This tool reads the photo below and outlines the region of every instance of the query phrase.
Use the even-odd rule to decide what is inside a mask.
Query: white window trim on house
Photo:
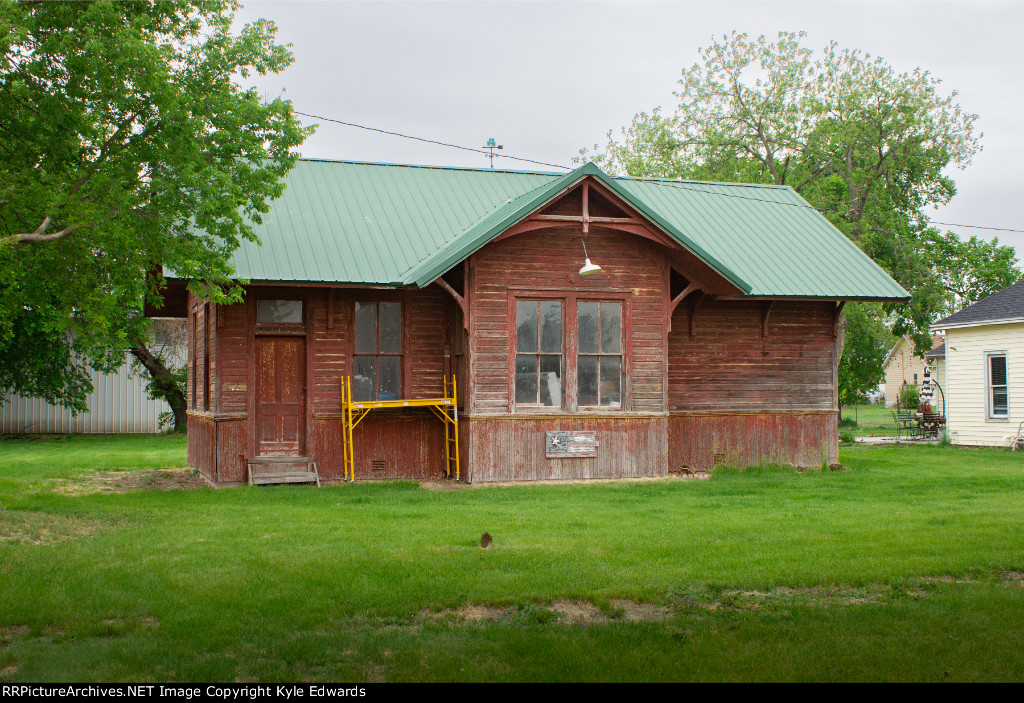
[[[1003,351],[986,351],[984,354],[985,391],[986,395],[985,403],[986,415],[986,421],[1009,421],[1009,373],[1008,354],[1004,349]],[[991,358],[1001,357],[1004,358],[1006,381],[1005,385],[1007,398],[1006,401],[1006,414],[995,414],[993,407],[993,392]]]

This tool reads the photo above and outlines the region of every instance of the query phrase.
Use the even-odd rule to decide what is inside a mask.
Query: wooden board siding
[[[669,447],[669,470],[677,471],[685,467],[697,472],[709,471],[717,465],[744,467],[773,464],[803,467],[819,467],[824,462],[830,464],[838,462],[838,437],[837,416],[836,412],[700,413],[676,412],[670,414],[668,421]]]
[[[356,301],[395,300],[403,302],[403,396],[410,398],[439,397],[442,392],[446,348],[450,347],[452,300],[443,290],[397,291],[346,289],[320,289],[305,287],[250,287],[245,303],[211,308],[211,409],[190,412],[189,462],[219,485],[237,485],[246,481],[245,459],[256,455],[255,399],[256,301],[260,299],[302,299],[305,307],[307,421],[304,452],[317,465],[324,481],[342,479],[342,465],[340,381],[352,368],[354,306]],[[372,414],[356,428],[356,479],[433,477],[443,472],[443,426],[436,418],[420,410]],[[197,354],[197,406],[203,408],[203,301],[191,300],[197,311],[196,338],[190,337],[190,354]],[[374,461],[383,462],[385,470],[374,470]]]
[[[603,271],[583,278],[577,273],[584,260],[579,231],[562,229],[527,232],[490,244],[472,257],[469,299],[471,328],[470,339],[470,414],[508,414],[512,409],[510,359],[514,351],[514,298],[531,298],[531,293],[539,292],[556,297],[560,294],[608,300],[622,296],[625,358],[624,390],[625,411],[662,413],[665,409],[666,342],[663,329],[669,274],[665,257],[658,247],[639,237],[594,227],[586,239],[589,256]],[[574,347],[575,321],[566,322],[566,354]],[[566,378],[567,408],[576,404],[570,393],[574,383]]]
[[[684,303],[676,309],[668,339],[669,410],[738,411],[807,410],[836,411],[834,376],[836,341],[833,337],[833,312],[836,304],[829,302],[780,301],[775,303],[768,318],[767,337],[762,336],[764,301],[724,301],[703,302],[697,309],[694,337],[690,337],[690,307]]]
[[[675,312],[669,337],[669,451],[670,471],[685,467],[704,472],[719,464],[744,467],[771,463],[802,466],[816,466],[837,461],[838,440],[835,386],[836,341],[833,336],[834,302],[777,301],[769,311],[764,301],[708,301],[697,308],[693,338],[690,334],[691,306],[680,305]],[[764,326],[764,311],[768,310],[768,326]]]
[[[217,452],[216,423],[212,414],[190,412],[188,413],[187,452],[187,460],[189,467],[199,472],[210,482],[216,482],[216,456]]]
[[[460,437],[465,448],[464,480],[476,482],[503,481],[571,480],[665,476],[668,468],[667,417],[631,414],[619,417],[549,416],[490,418],[478,417],[460,421]],[[599,444],[596,458],[547,459],[545,455],[545,432],[560,430],[595,432]]]

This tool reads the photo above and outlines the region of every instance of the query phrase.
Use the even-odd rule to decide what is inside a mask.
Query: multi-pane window
[[[557,300],[518,300],[516,306],[515,404],[520,407],[562,407],[563,346],[562,325],[562,302]]]
[[[987,375],[987,402],[988,418],[1008,418],[1007,356],[1003,353],[990,353],[986,355]]]
[[[401,398],[401,304],[397,302],[376,302],[362,303],[356,302],[355,307],[355,344],[353,394],[354,400],[368,401],[373,400],[395,400]]]
[[[579,407],[595,407],[620,408],[622,403],[622,304],[618,302],[601,302],[579,301],[577,310],[578,354],[577,359],[578,403]]]

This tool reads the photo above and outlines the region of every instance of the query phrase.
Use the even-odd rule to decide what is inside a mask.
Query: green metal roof
[[[910,295],[789,187],[610,177],[591,163],[567,174],[312,160],[302,159],[286,178],[286,190],[254,229],[262,245],[244,241],[232,259],[237,277],[254,281],[311,282],[423,287],[495,237],[589,175],[596,179],[750,296],[815,297],[834,299],[907,299]]]

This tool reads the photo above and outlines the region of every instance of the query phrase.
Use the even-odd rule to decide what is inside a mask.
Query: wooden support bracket
[[[838,340],[838,329],[840,317],[847,301],[838,301],[833,313],[832,330],[833,341]]]
[[[672,319],[675,310],[682,301],[693,292],[702,290],[701,286],[694,282],[692,282],[686,286],[683,291],[670,301],[668,313],[667,329],[671,332],[672,326]]]
[[[763,303],[762,304],[762,341],[766,342],[768,338],[768,326],[770,317],[775,305],[775,301],[768,301]]]
[[[467,306],[464,297],[455,291],[443,278],[439,277],[434,281],[451,295],[461,309],[463,316],[463,326],[468,331],[469,316]]]

